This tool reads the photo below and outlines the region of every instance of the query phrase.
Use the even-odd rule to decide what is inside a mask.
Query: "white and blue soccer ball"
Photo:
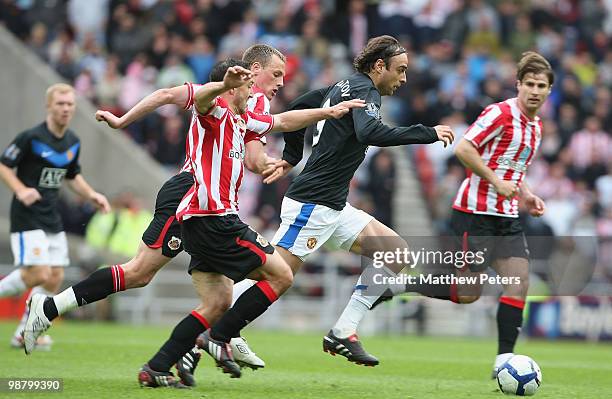
[[[531,396],[535,394],[542,382],[542,374],[540,368],[534,360],[527,356],[521,355],[515,355],[500,367],[497,374],[497,380],[500,390],[504,393],[509,395],[526,396]]]

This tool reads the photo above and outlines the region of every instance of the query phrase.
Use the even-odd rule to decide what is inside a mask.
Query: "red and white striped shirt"
[[[519,110],[517,98],[512,98],[502,102],[489,105],[469,128],[463,137],[475,146],[486,166],[492,169],[500,179],[514,182],[520,185],[524,178],[525,173],[539,147],[542,136],[542,124],[537,115],[534,120],[530,120]],[[493,185],[468,169],[466,178],[460,186],[453,205],[454,209],[468,213],[483,214],[508,217],[518,217],[518,201],[516,197],[509,200],[497,193]]]
[[[254,85],[252,89],[253,89],[253,96],[248,100],[247,105],[247,109],[255,113],[262,114],[270,114],[270,101],[265,95],[263,91],[258,86]]]
[[[230,109],[226,101],[220,97],[216,97],[214,106],[204,115],[200,114],[193,106],[193,123],[189,133],[187,147],[189,151],[188,155],[195,180],[194,186],[190,189],[181,202],[177,210],[177,219],[182,220],[194,216],[221,215],[238,213],[238,193],[243,177],[243,161],[246,143],[252,140],[257,140],[273,128],[273,116],[253,113],[249,111],[242,115],[235,115]]]
[[[270,114],[270,101],[265,95],[262,90],[258,86],[254,85],[252,89],[254,94],[247,102],[247,109],[252,112],[259,114]],[[259,140],[265,145],[266,143],[266,136],[260,136]]]
[[[252,112],[258,114],[270,114],[270,101],[257,86],[253,86],[253,97],[249,98],[247,105],[247,109]],[[185,84],[188,90],[187,101],[183,107],[183,109],[193,111],[195,102],[195,94],[202,85],[188,82]],[[179,172],[191,172],[191,162],[188,155],[191,151],[189,147],[189,140],[186,140],[185,145],[185,160]],[[189,131],[193,130],[193,125],[197,123],[197,115],[195,114],[191,117],[191,121],[189,124]],[[264,144],[266,144],[266,136],[259,136],[256,138]]]
[[[253,86],[254,95],[247,101],[247,110],[257,114],[270,114],[270,103],[261,90],[257,86]],[[195,98],[195,94],[199,88],[204,85],[187,82],[186,84],[188,91],[188,98],[186,103],[182,109],[194,111]],[[179,172],[192,172],[191,164],[189,156],[187,155],[191,153],[190,146],[190,141],[186,140],[186,156],[182,167]],[[191,131],[197,122],[197,113],[194,113],[190,122],[189,132]],[[266,137],[262,135],[256,138],[264,144],[266,144]]]
[[[187,101],[183,108],[183,109],[188,110],[194,110],[195,96],[195,92],[203,85],[186,82],[185,84],[188,90],[188,96]],[[186,140],[185,159],[182,167],[179,172],[188,172],[192,173],[191,161],[189,156],[192,152],[190,146],[190,140]],[[194,128],[194,124],[197,124],[197,116],[194,112],[191,119],[189,128],[189,132]]]

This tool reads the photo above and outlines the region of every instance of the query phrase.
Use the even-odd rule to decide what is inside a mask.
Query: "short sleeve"
[[[486,107],[473,124],[469,127],[464,136],[465,139],[471,142],[474,146],[478,148],[484,145],[503,131],[504,123],[504,115],[499,105],[497,103]]]
[[[81,166],[79,161],[80,151],[80,142],[75,143],[69,151],[74,153],[74,157],[68,166],[66,174],[66,179],[74,179],[77,175],[81,173]]]
[[[195,94],[203,85],[191,83],[192,82],[185,82],[184,84],[187,88],[188,89],[188,93],[187,100],[183,107],[184,110],[188,110],[193,109],[195,102]]]
[[[213,100],[214,104],[206,113],[200,113],[194,105],[192,108],[194,115],[201,117],[213,117],[217,119],[221,119],[225,114],[229,107],[227,103],[222,97],[217,97]],[[197,92],[197,87],[196,90]]]
[[[257,93],[247,101],[247,107],[248,111],[259,114],[270,114],[270,102],[267,98],[263,93]]]
[[[273,128],[274,124],[274,116],[267,114],[260,114],[247,111],[246,116],[246,127],[247,133],[250,132],[261,135],[265,135]]]
[[[18,134],[8,147],[4,151],[0,160],[3,164],[10,168],[13,168],[19,165],[25,154],[28,150],[30,145],[29,135],[25,132]]]

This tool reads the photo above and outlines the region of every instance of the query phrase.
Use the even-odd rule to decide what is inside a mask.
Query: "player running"
[[[462,269],[450,272],[461,277],[476,277],[490,265],[500,277],[518,277],[520,284],[504,284],[497,315],[498,333],[498,354],[494,363],[493,377],[498,367],[511,357],[522,322],[522,316],[528,285],[529,266],[526,242],[518,217],[518,194],[524,202],[530,214],[538,218],[544,213],[545,203],[531,192],[524,180],[525,174],[540,144],[542,136],[542,124],[537,113],[550,93],[554,79],[552,68],[545,58],[533,51],[524,54],[517,67],[517,97],[488,106],[468,130],[456,147],[455,153],[468,170],[468,176],[461,186],[454,202],[451,226],[460,250],[476,252],[486,248],[485,261],[479,264],[471,264]],[[324,337],[323,346],[326,351],[344,356],[353,362],[374,365],[379,362],[363,350],[356,337],[356,329],[366,310],[382,298],[366,295],[368,287],[362,287],[358,284],[352,298],[330,333]],[[406,288],[427,296],[459,303],[472,303],[480,297],[482,285],[457,285],[450,283],[433,287],[425,286]]]
[[[169,179],[161,188],[157,195],[154,217],[144,234],[136,256],[126,263],[99,269],[83,280],[54,297],[34,296],[32,306],[38,307],[42,306],[44,315],[50,321],[74,308],[98,301],[119,291],[146,286],[160,269],[183,250],[179,224],[175,219],[176,208],[194,182],[188,157],[178,174]],[[269,113],[270,101],[282,86],[285,69],[285,56],[275,48],[264,44],[257,44],[250,47],[244,52],[243,57],[255,74],[254,96],[249,99],[248,108],[255,113]],[[97,119],[105,122],[114,129],[124,128],[149,113],[164,105],[173,104],[188,109],[192,108],[194,92],[202,85],[190,83],[176,87],[158,90],[146,97],[120,118],[107,111],[99,111],[95,114]],[[255,173],[261,173],[269,164],[263,149],[264,136],[245,142],[247,150],[244,161],[246,168]],[[237,336],[232,342],[237,361],[244,365],[254,368],[262,367],[266,364],[250,350],[245,340]],[[199,351],[186,355],[185,361],[177,364],[179,375],[191,375],[199,359]],[[40,332],[28,329],[24,334],[30,337]],[[26,353],[30,353],[32,348],[29,344],[26,348]],[[36,316],[32,315],[32,325]],[[25,328],[22,324],[19,333]],[[191,128],[195,125],[192,119]]]
[[[196,337],[205,331],[199,339],[198,345],[213,357],[222,369],[237,378],[242,374],[233,356],[229,343],[247,323],[256,319],[292,284],[293,277],[289,267],[268,241],[241,221],[238,215],[238,194],[243,174],[244,141],[274,131],[295,131],[325,118],[340,118],[352,108],[365,106],[363,100],[353,99],[330,107],[287,112],[277,115],[255,114],[246,110],[246,102],[252,95],[252,74],[247,63],[230,59],[216,65],[211,73],[211,82],[201,87],[196,93],[193,107],[195,126],[190,132],[188,139],[190,147],[189,160],[196,181],[177,209],[177,217],[183,221],[181,226],[185,249],[191,256],[189,271],[202,303],[175,327],[169,339],[141,370],[138,377],[141,385],[152,387],[166,386],[183,387],[169,370],[196,343]],[[240,296],[232,308],[227,310],[232,298],[232,284],[248,276],[259,281]]]
[[[65,178],[72,190],[104,212],[109,212],[110,206],[105,196],[93,190],[82,176],[79,160],[81,142],[73,131],[68,128],[76,109],[74,87],[60,83],[48,87],[46,94],[47,115],[44,122],[19,134],[4,152],[0,160],[0,177],[15,194],[12,201],[10,214],[11,230],[11,245],[16,269],[0,281],[0,297],[17,295],[29,288],[33,288],[30,296],[44,297],[55,293],[63,281],[65,267],[69,265],[67,240],[57,205],[60,188]],[[22,348],[24,343],[20,333],[24,328],[28,315],[27,308],[11,341],[12,346]],[[51,339],[47,337],[39,343],[38,349],[49,349]],[[28,347],[31,352],[36,343],[34,339]]]
[[[537,114],[550,93],[554,82],[554,74],[550,64],[543,56],[534,52],[526,52],[517,65],[517,97],[502,102],[489,105],[469,128],[455,149],[455,153],[467,170],[467,176],[460,187],[454,202],[451,220],[451,228],[464,250],[481,251],[486,247],[486,260],[481,264],[472,264],[456,272],[461,276],[476,276],[491,266],[500,277],[513,277],[515,284],[503,284],[503,293],[499,300],[497,315],[498,337],[498,353],[494,362],[493,378],[495,378],[498,367],[513,356],[514,347],[522,325],[523,311],[529,283],[529,253],[525,236],[518,218],[518,199],[523,201],[530,215],[537,217],[544,215],[545,205],[542,199],[532,193],[524,179],[528,168],[539,148],[542,138],[542,123]],[[480,298],[482,285],[470,286],[458,286],[456,302],[471,303]]]
[[[387,250],[390,243],[401,239],[395,232],[366,213],[353,207],[346,202],[350,182],[357,168],[363,162],[368,145],[385,146],[434,143],[440,140],[449,145],[455,137],[448,126],[426,127],[422,125],[392,128],[381,122],[381,96],[391,95],[405,82],[408,59],[405,49],[391,35],[372,38],[354,61],[356,73],[332,86],[307,93],[292,102],[290,109],[306,109],[318,106],[329,107],[347,99],[366,98],[366,107],[353,110],[341,119],[318,122],[314,135],[312,153],[300,175],[295,178],[282,201],[281,225],[272,241],[294,273],[298,271],[306,258],[324,244],[331,249],[342,249],[368,256],[370,250]],[[378,360],[364,351],[356,335],[356,328],[364,314],[380,297],[368,296],[361,290],[356,290],[340,319],[324,339],[324,350],[341,354],[354,362],[367,365],[377,365]],[[302,159],[304,129],[298,134],[288,134],[284,137],[287,144],[276,172],[264,181],[269,182],[283,174]],[[362,244],[369,239],[367,252]]]

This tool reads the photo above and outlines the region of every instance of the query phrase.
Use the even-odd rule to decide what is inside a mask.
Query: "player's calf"
[[[168,262],[169,258],[163,255],[161,250],[150,248],[144,244],[140,245],[138,254],[132,259],[121,266],[124,272],[124,279],[125,289],[138,288],[143,287],[149,284],[159,270],[165,266]]]
[[[23,281],[27,287],[34,287],[46,283],[52,275],[51,266],[27,266],[21,268],[22,278]]]

